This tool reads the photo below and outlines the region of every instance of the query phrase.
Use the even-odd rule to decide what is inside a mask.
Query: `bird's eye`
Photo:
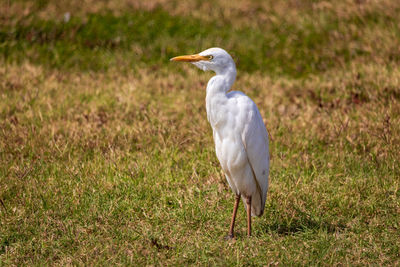
[[[212,60],[214,57],[211,55],[209,55],[208,58],[210,60]]]

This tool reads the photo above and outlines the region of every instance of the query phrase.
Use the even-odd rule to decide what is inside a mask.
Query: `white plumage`
[[[198,54],[172,58],[173,61],[184,61],[191,62],[204,71],[211,70],[217,74],[209,80],[207,87],[206,102],[207,118],[212,128],[217,156],[230,186],[237,197],[234,208],[230,230],[228,237],[232,238],[238,202],[241,196],[247,208],[248,220],[248,235],[251,235],[251,215],[262,216],[264,209],[268,187],[269,165],[269,147],[268,134],[259,111],[254,102],[242,92],[232,91],[228,93],[236,77],[236,66],[231,56],[224,50],[220,48],[210,48]]]

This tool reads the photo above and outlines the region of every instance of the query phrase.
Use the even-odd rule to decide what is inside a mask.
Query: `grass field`
[[[256,1],[244,0],[184,1],[104,1],[84,0],[58,1],[39,0],[35,1],[1,1],[0,10],[0,265],[154,265],[282,266],[291,265],[377,265],[400,266],[400,2],[387,0],[289,1],[281,0]],[[271,136],[270,144],[271,162],[270,187],[264,216],[253,220],[253,237],[247,238],[244,206],[239,207],[235,240],[229,243],[223,239],[228,231],[234,198],[216,159],[211,131],[205,112],[205,86],[212,74],[199,71],[189,64],[173,64],[168,59],[173,56],[198,52],[213,46],[224,47],[237,61],[238,77],[233,89],[244,91],[257,103]]]

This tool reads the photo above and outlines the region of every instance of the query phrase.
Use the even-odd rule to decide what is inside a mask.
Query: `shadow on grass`
[[[340,232],[347,228],[343,225],[337,225],[329,223],[323,223],[325,222],[319,223],[314,221],[306,220],[308,221],[300,220],[294,220],[290,222],[279,222],[267,223],[262,225],[262,231],[268,233],[276,233],[284,236],[293,235],[299,233],[311,232],[321,230],[330,233]]]
[[[163,250],[171,250],[176,248],[170,246],[161,244],[160,240],[156,238],[151,238],[150,241],[151,246],[155,247],[158,251]]]
[[[322,231],[329,233],[341,232],[347,228],[343,223],[334,223],[330,222],[323,218],[313,218],[308,214],[296,208],[297,213],[292,219],[276,220],[261,224],[262,232],[267,233],[276,233],[284,236],[293,235],[299,233]]]

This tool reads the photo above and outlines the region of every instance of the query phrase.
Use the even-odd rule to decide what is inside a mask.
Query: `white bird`
[[[190,62],[205,71],[210,70],[216,73],[209,81],[207,85],[206,102],[207,117],[213,131],[216,153],[229,185],[236,196],[228,238],[234,238],[234,228],[236,215],[240,198],[242,198],[247,210],[247,235],[251,236],[251,216],[261,216],[264,210],[268,187],[269,167],[269,146],[268,133],[256,104],[242,92],[234,91],[228,92],[236,79],[236,66],[231,56],[224,50],[220,48],[210,48],[198,54],[173,57],[170,61],[179,61]]]

